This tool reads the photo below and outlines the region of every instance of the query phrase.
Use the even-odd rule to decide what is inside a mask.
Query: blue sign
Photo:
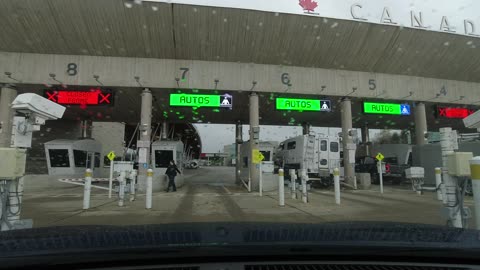
[[[411,114],[410,105],[406,104],[402,104],[401,107],[401,115],[409,115]]]
[[[146,163],[144,163],[144,168],[148,168],[148,164]]]

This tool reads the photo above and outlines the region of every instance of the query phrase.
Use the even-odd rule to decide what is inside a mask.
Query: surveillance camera
[[[12,103],[12,108],[18,112],[27,115],[34,120],[34,124],[44,124],[46,120],[54,120],[58,119],[62,117],[64,113],[66,108],[45,98],[33,93],[25,93],[17,96]]]
[[[480,111],[478,111],[463,119],[463,122],[466,128],[480,128]]]

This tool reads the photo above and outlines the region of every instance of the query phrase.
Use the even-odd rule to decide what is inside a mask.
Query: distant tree
[[[400,134],[391,130],[382,130],[378,135],[374,137],[373,142],[373,143],[378,144],[401,144],[406,143],[405,138],[403,131]]]

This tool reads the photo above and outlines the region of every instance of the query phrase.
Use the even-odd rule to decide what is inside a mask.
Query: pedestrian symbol
[[[116,156],[114,152],[115,151],[111,151],[107,154],[107,158],[111,161],[113,161],[114,160]]]
[[[226,108],[230,108],[231,110],[233,103],[233,96],[228,94],[225,94],[220,96],[220,107]]]
[[[401,115],[410,115],[410,105],[406,104],[402,104],[401,107]]]
[[[224,97],[224,100],[222,101],[222,105],[230,105],[230,103],[227,97]]]
[[[329,100],[320,100],[321,104],[321,105],[320,111],[326,112],[330,112],[331,110],[331,101]]]

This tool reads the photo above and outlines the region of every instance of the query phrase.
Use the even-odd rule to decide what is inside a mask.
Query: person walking
[[[181,173],[180,171],[173,160],[171,160],[168,167],[167,166],[166,174],[168,178],[168,185],[166,190],[164,191],[168,192],[170,191],[170,187],[172,187],[172,191],[175,192],[176,192],[175,177],[177,175],[177,171],[180,175]]]

